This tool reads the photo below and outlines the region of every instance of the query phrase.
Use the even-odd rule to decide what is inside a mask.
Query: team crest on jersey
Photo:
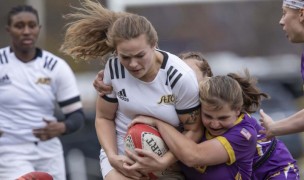
[[[11,82],[9,77],[7,74],[5,75],[4,76],[0,78],[0,85],[10,84]]]
[[[37,79],[36,84],[42,84],[49,85],[51,82],[51,78],[47,77],[43,77],[45,78],[38,78],[38,81]]]
[[[174,104],[175,103],[175,99],[176,99],[174,95],[170,94],[171,95],[167,95],[161,96],[160,101],[159,100],[158,104]]]
[[[125,89],[123,89],[117,93],[118,98],[119,98],[124,101],[129,102],[129,98],[128,100],[127,95]]]

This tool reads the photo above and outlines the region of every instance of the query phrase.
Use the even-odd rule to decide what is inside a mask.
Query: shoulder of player
[[[8,46],[6,47],[0,48],[0,65],[4,65],[9,63],[9,55],[11,51],[10,52],[10,47]]]
[[[42,59],[41,63],[43,67],[48,69],[52,71],[55,69],[58,69],[58,67],[69,67],[68,63],[63,59],[60,57],[46,50],[40,49],[39,48],[40,52],[40,58]]]
[[[39,49],[41,52],[41,58],[46,59],[46,58],[53,59],[57,61],[66,63],[66,61],[60,57],[48,51],[43,49]]]
[[[251,122],[246,119],[245,119],[233,127],[228,131],[227,130],[227,134],[225,133],[226,135],[230,136],[237,137],[237,136],[244,140],[249,141],[256,142],[257,132],[255,128]]]
[[[163,55],[164,56],[163,63],[161,67],[161,68],[166,70],[167,71],[174,69],[183,74],[188,74],[189,72],[193,72],[193,70],[182,60],[177,56],[171,53],[164,51],[159,50]]]

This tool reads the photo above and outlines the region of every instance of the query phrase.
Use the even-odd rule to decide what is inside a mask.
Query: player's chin
[[[219,136],[225,133],[223,132],[226,132],[226,129],[215,129],[209,128],[208,130],[211,135],[214,136]]]

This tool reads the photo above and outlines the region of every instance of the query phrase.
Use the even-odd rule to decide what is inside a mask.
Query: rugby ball
[[[41,172],[37,171],[35,172],[30,172],[21,176],[22,177],[17,178],[17,180],[53,180],[53,177],[49,174],[45,172]]]
[[[160,156],[163,156],[168,150],[168,149],[160,134],[157,129],[151,126],[144,124],[136,124],[130,128],[129,129],[126,135],[125,140],[125,148],[133,152],[135,148],[147,150],[156,154]]]
[[[135,125],[129,128],[125,137],[124,141],[125,149],[127,149],[134,152],[134,148],[143,149],[152,152],[158,155],[158,156],[162,156],[168,151],[168,147],[166,145],[157,129],[151,126],[144,124],[135,124]],[[151,179],[157,179],[157,177],[161,177],[163,174],[163,172],[154,172],[149,175]]]

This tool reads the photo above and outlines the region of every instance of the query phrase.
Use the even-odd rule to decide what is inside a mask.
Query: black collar
[[[30,60],[33,60],[39,57],[42,57],[42,50],[40,48],[36,48],[36,52],[34,58]],[[12,54],[13,50],[10,46],[10,54],[11,52]]]

